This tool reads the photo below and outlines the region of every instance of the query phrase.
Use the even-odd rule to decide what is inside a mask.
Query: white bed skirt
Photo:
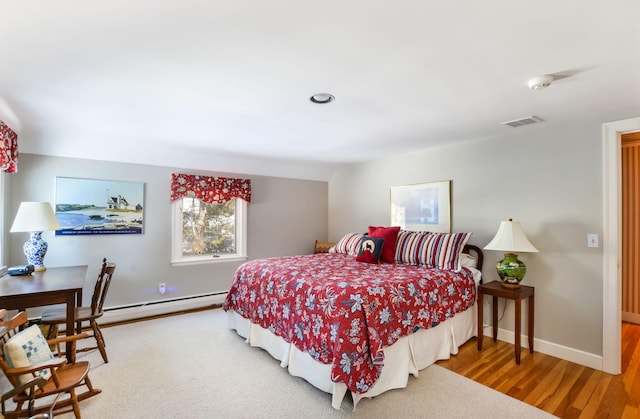
[[[352,393],[354,408],[362,398],[375,396],[392,389],[403,388],[407,386],[409,374],[417,376],[419,371],[439,360],[447,359],[458,353],[458,347],[476,335],[477,321],[475,305],[433,328],[420,330],[414,334],[400,338],[395,344],[384,349],[384,366],[379,379],[368,392],[359,394]],[[293,345],[258,325],[253,324],[230,309],[227,313],[229,327],[234,330],[252,346],[264,349],[273,357],[280,361],[283,368],[287,368],[291,375],[301,377],[320,390],[332,394],[332,406],[339,410],[348,387],[344,384],[331,381],[331,365],[321,363],[313,359],[308,353],[300,351]]]

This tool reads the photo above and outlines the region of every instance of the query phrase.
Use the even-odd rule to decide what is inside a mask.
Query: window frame
[[[171,240],[172,244],[172,249],[171,266],[178,266],[215,263],[221,263],[243,261],[248,259],[247,250],[247,222],[248,204],[244,199],[238,198],[233,198],[235,201],[235,214],[236,250],[235,254],[213,256],[212,254],[192,256],[184,256],[182,252],[183,241],[182,198],[172,202],[172,236]]]
[[[0,171],[0,196],[1,200],[0,207],[0,231],[2,232],[0,235],[0,277],[6,273],[7,267],[6,261],[8,260],[8,239],[7,234],[9,229],[7,224],[6,226],[5,216],[8,212],[8,207],[7,176],[4,171]]]

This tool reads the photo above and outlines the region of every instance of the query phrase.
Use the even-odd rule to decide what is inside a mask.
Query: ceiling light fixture
[[[311,96],[310,99],[311,102],[319,104],[324,104],[329,103],[335,100],[334,96],[328,93],[318,93]]]
[[[538,90],[543,89],[547,87],[552,83],[554,79],[553,75],[544,75],[536,77],[535,77],[531,79],[528,81],[528,85],[531,90]]]

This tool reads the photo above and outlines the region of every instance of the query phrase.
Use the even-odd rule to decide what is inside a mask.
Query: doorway
[[[640,324],[640,195],[640,132],[621,134],[621,214],[622,218],[621,277],[621,316],[623,321]]]
[[[613,374],[621,374],[621,279],[620,265],[621,241],[621,227],[620,160],[620,152],[621,136],[626,133],[640,131],[640,117],[603,124],[603,336],[602,371]]]

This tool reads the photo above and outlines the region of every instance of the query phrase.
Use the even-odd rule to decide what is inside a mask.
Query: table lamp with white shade
[[[539,252],[526,237],[519,222],[510,219],[507,221],[502,221],[498,231],[493,239],[483,248],[487,250],[492,250],[505,251],[504,258],[497,263],[496,267],[503,286],[509,288],[520,288],[520,284],[526,272],[526,265],[518,259],[516,252]]]
[[[23,250],[29,264],[34,266],[34,271],[42,271],[46,270],[43,260],[48,248],[48,244],[43,240],[41,236],[44,231],[56,230],[61,228],[55,216],[50,203],[46,202],[22,202],[19,208],[12,226],[9,232],[30,232],[30,238],[24,243]]]

